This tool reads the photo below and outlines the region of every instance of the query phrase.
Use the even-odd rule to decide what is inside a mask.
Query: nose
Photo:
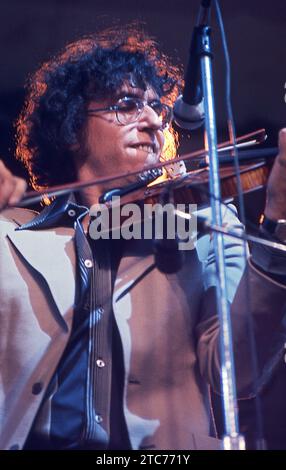
[[[147,128],[149,129],[158,130],[162,129],[162,123],[161,119],[157,113],[152,109],[152,107],[147,104],[145,104],[145,105],[139,116],[138,121],[138,128],[142,130]]]

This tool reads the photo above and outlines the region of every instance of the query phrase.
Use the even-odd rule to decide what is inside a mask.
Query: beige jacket
[[[218,390],[220,378],[218,335],[218,321],[215,313],[214,286],[216,279],[213,254],[209,237],[205,236],[198,241],[197,249],[187,253],[188,260],[179,274],[165,275],[154,269],[133,287],[134,282],[153,262],[152,253],[144,257],[125,256],[120,263],[113,298],[114,313],[122,341],[126,374],[124,398],[124,411],[132,448],[149,447],[157,449],[207,449],[220,447],[218,441],[209,437],[211,414],[208,398],[207,380]],[[21,208],[1,213],[0,228],[0,362],[1,366],[0,399],[0,449],[22,448],[51,377],[55,370],[67,343],[71,329],[75,289],[75,255],[72,229],[63,228],[35,231],[29,230],[15,231],[16,227],[34,217],[35,213]],[[261,382],[266,381],[271,371],[274,354],[281,346],[275,335],[281,330],[281,320],[285,309],[286,289],[250,267],[248,283],[253,294],[250,307],[246,303],[243,277],[233,303],[234,343],[239,392],[244,397],[251,396],[251,375],[249,355],[249,345],[246,334],[247,318],[251,310],[257,327],[260,374]],[[227,243],[227,274],[229,281],[229,299],[231,302],[242,272],[241,246],[228,239]],[[225,214],[228,223],[238,223],[232,214]],[[119,296],[124,290],[126,294],[118,301]]]

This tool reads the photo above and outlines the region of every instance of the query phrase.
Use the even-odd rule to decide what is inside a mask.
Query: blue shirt
[[[113,315],[111,300],[114,281],[121,254],[121,240],[91,240],[85,234],[81,222],[88,210],[69,201],[67,196],[56,200],[29,223],[21,226],[21,230],[27,229],[38,230],[62,226],[75,226],[75,243],[77,259],[75,310],[71,334],[66,348],[47,390],[25,445],[25,449],[53,449],[57,450],[78,449],[125,449],[130,448],[122,407],[123,377],[122,349]]]

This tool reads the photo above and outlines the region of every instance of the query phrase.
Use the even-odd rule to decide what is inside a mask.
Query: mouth
[[[131,146],[131,148],[136,148],[134,149],[140,150],[148,154],[155,154],[159,151],[158,150],[155,144],[149,143],[139,143]]]
[[[160,151],[159,153],[159,146],[154,143],[146,142],[140,142],[142,143],[137,143],[133,145],[130,145],[130,148],[141,151],[145,154],[144,159],[144,164],[141,173],[137,176],[138,180],[143,182],[147,184],[159,177],[163,173],[161,168],[157,169],[153,169],[143,170],[144,166],[148,166],[148,165],[157,163],[159,160]]]

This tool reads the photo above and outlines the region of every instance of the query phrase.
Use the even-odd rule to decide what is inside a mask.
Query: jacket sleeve
[[[245,260],[243,244],[229,237],[224,237],[227,286],[227,295],[230,305],[232,328],[233,349],[235,365],[237,392],[239,398],[249,398],[255,396],[269,380],[274,369],[284,351],[285,335],[285,323],[283,319],[286,307],[286,287],[278,283],[255,268],[249,257],[245,266]],[[220,361],[219,321],[217,316],[215,284],[217,279],[215,265],[215,257],[212,242],[204,267],[205,291],[201,304],[199,321],[196,328],[197,350],[200,369],[202,374],[211,385],[215,391],[220,392],[221,373]],[[232,206],[225,211],[223,221],[225,225],[232,227],[242,227],[235,215]],[[257,366],[253,367],[256,360]]]

